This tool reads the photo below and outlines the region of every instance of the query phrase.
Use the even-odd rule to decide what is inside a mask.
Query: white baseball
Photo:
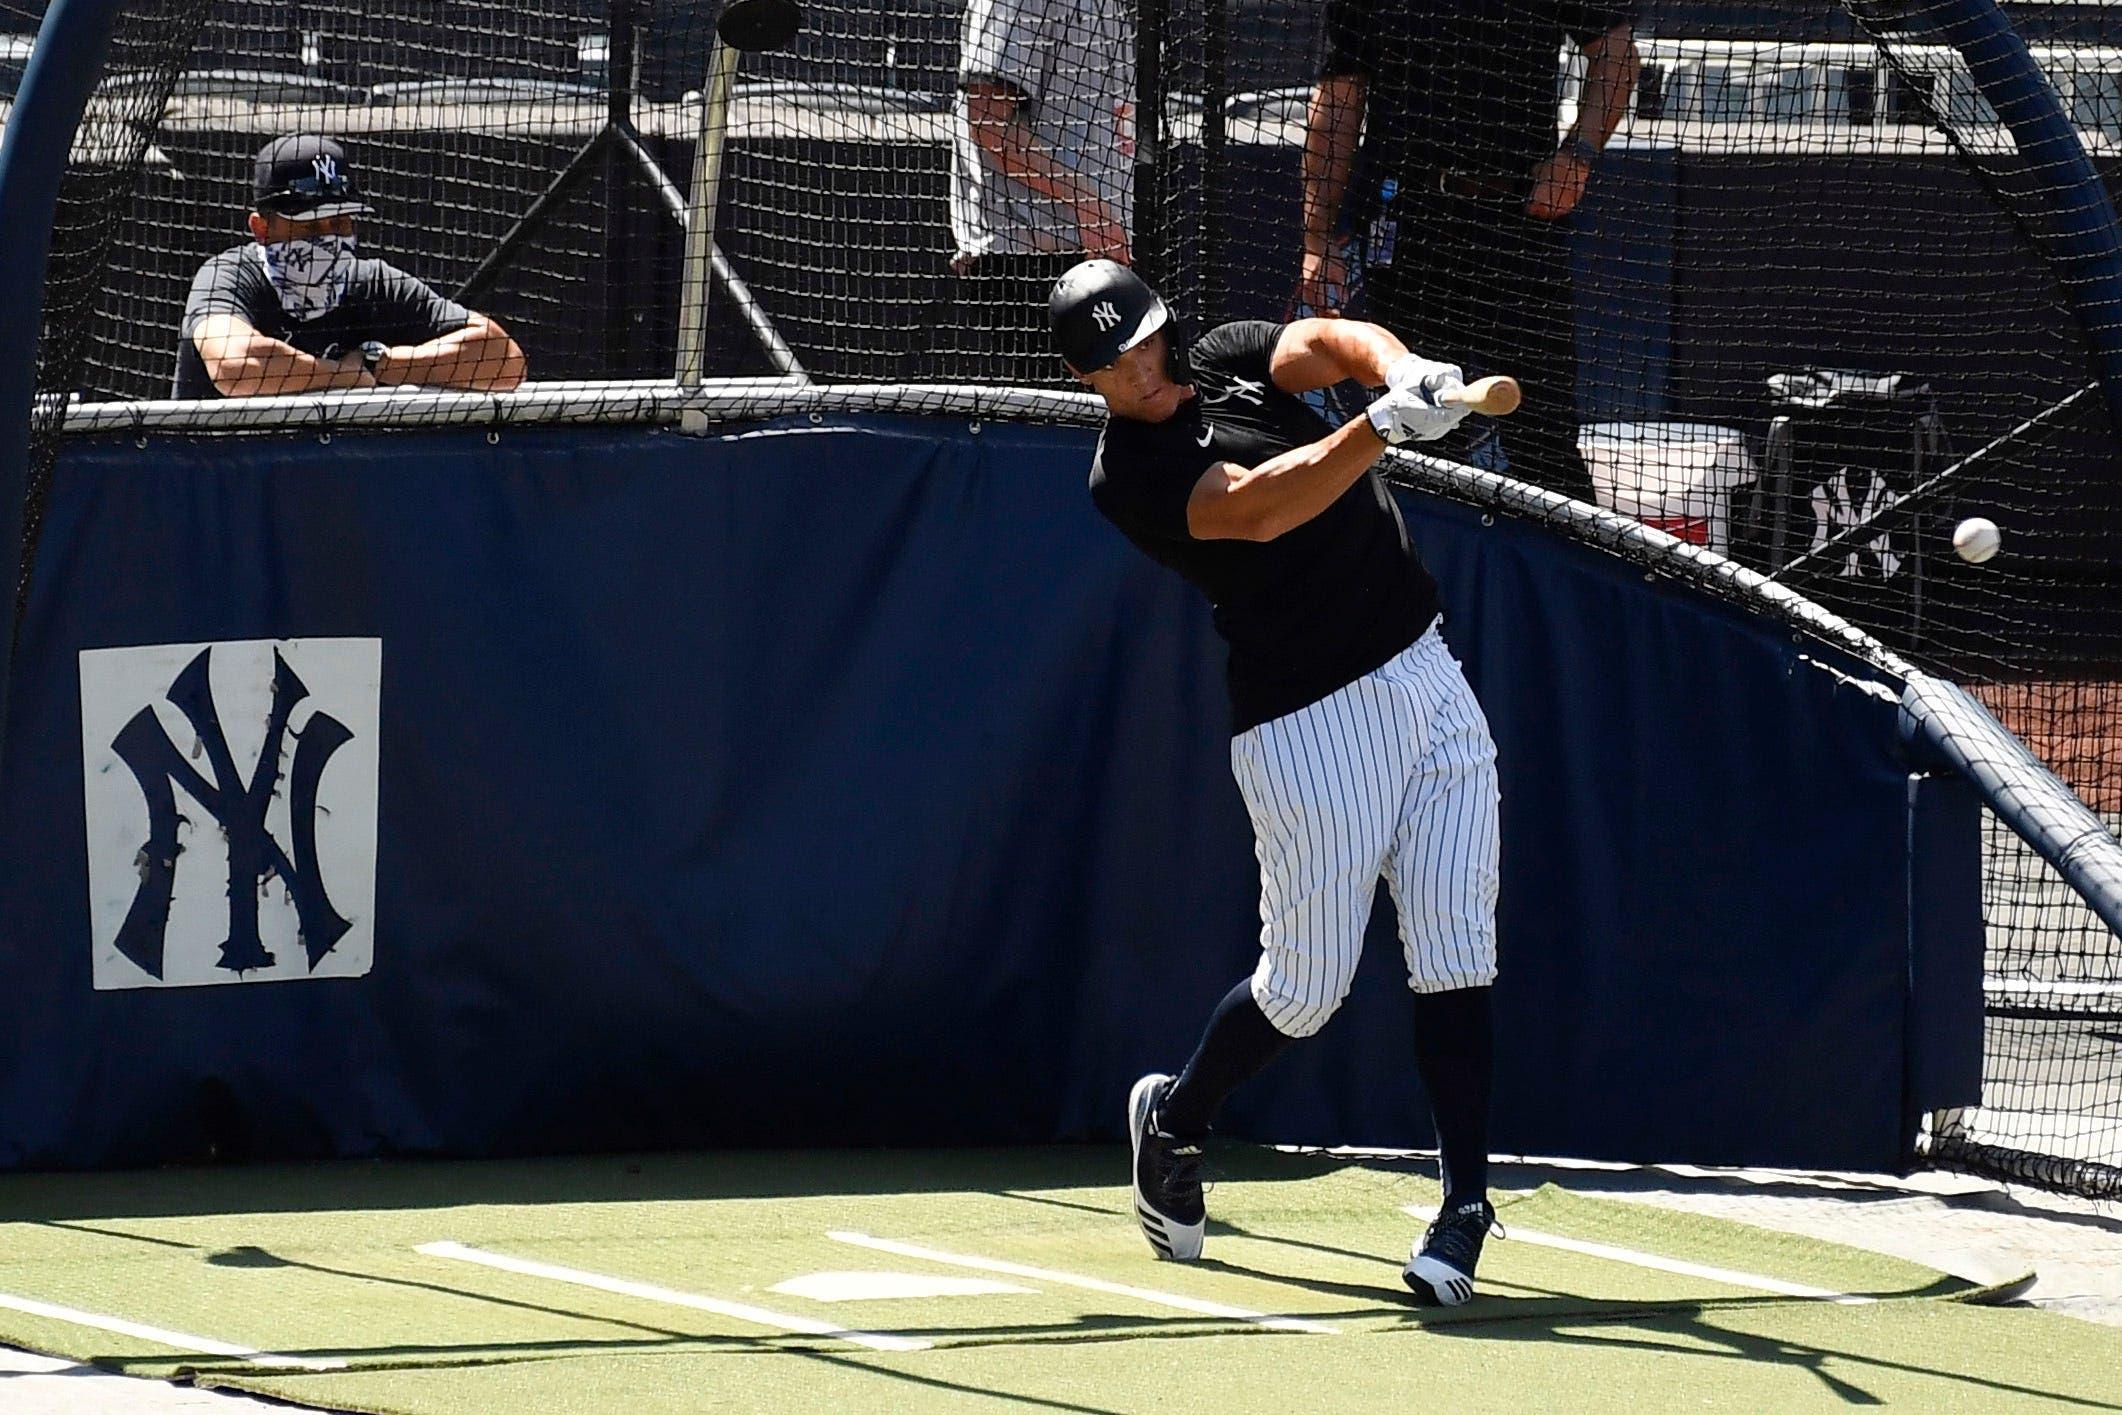
[[[1979,564],[1988,561],[1998,552],[2001,544],[2001,534],[1997,525],[1987,518],[1976,517],[1963,520],[1955,529],[1952,539],[1955,550],[1966,561]]]

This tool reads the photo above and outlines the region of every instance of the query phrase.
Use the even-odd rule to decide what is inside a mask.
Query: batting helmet
[[[1185,381],[1184,340],[1165,303],[1152,288],[1131,270],[1111,260],[1091,259],[1075,266],[1056,282],[1049,299],[1049,321],[1057,347],[1070,367],[1083,374],[1107,367],[1161,329],[1167,329],[1168,367],[1175,381]]]

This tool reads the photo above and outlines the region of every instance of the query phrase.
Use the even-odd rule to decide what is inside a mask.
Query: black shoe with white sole
[[[1201,1256],[1205,1226],[1205,1208],[1200,1177],[1201,1146],[1197,1141],[1180,1139],[1157,1129],[1157,1108],[1173,1082],[1171,1076],[1153,1072],[1141,1078],[1132,1089],[1129,1102],[1129,1128],[1132,1144],[1132,1186],[1136,1212],[1142,1231],[1159,1258],[1189,1262]]]
[[[1486,1235],[1497,1226],[1494,1208],[1483,1199],[1441,1210],[1403,1269],[1403,1277],[1421,1305],[1461,1305],[1473,1296],[1473,1279]]]

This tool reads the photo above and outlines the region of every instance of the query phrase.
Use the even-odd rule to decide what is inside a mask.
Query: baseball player
[[[1057,281],[1048,320],[1063,359],[1106,402],[1108,417],[1089,478],[1094,504],[1140,548],[1205,591],[1229,651],[1233,770],[1253,823],[1261,875],[1261,959],[1216,1007],[1197,1050],[1177,1077],[1155,1072],[1135,1083],[1129,1102],[1134,1197],[1142,1231],[1159,1257],[1190,1261],[1201,1253],[1206,1214],[1198,1168],[1202,1139],[1226,1097],[1294,1040],[1319,1032],[1348,993],[1380,878],[1396,904],[1417,1029],[1416,1062],[1438,1133],[1445,1202],[1402,1272],[1422,1303],[1464,1303],[1494,1214],[1486,1192],[1498,853],[1496,752],[1482,711],[1438,631],[1439,596],[1374,465],[1386,447],[1440,438],[1465,416],[1460,369],[1415,355],[1381,326],[1343,319],[1224,323],[1189,346],[1161,300],[1139,277],[1109,260],[1087,260]],[[1333,430],[1299,396],[1350,378],[1385,390],[1361,417]]]

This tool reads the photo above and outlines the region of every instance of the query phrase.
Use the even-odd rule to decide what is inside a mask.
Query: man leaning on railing
[[[247,222],[253,240],[206,260],[194,279],[181,326],[174,391],[175,398],[247,397],[406,385],[489,392],[510,391],[524,380],[527,366],[522,350],[496,321],[463,307],[383,260],[356,257],[355,219],[373,212],[360,196],[341,145],[326,136],[290,135],[277,139],[258,154],[254,173],[255,201]]]

